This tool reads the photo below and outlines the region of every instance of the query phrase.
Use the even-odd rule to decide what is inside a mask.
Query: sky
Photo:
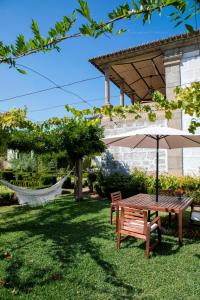
[[[38,75],[37,72],[47,77],[59,85],[63,85],[102,75],[97,69],[88,62],[90,58],[160,39],[185,32],[184,25],[174,28],[174,24],[170,22],[168,15],[169,9],[162,16],[154,15],[150,24],[143,25],[140,20],[120,23],[120,27],[127,27],[127,32],[122,35],[107,37],[103,36],[98,39],[93,39],[88,37],[84,37],[68,40],[60,44],[61,52],[54,51],[44,54],[43,53],[37,54],[18,60],[18,64],[24,65],[31,69],[26,69],[28,75],[23,75],[5,65],[0,65],[0,76],[1,80],[0,97],[0,111],[6,111],[11,108],[18,107],[22,108],[26,106],[28,109],[28,117],[35,121],[41,121],[53,117],[61,117],[66,114],[65,105],[70,104],[79,109],[87,108],[91,106],[102,106],[104,103],[104,77],[93,80],[86,81],[65,87],[65,91],[58,89],[52,89],[48,91],[22,97],[21,95],[43,89],[54,87],[54,85],[46,79]],[[31,20],[34,19],[38,22],[42,34],[45,36],[47,32],[57,21],[61,20],[63,15],[70,15],[72,11],[77,5],[77,0],[42,0],[0,0],[0,5],[1,15],[0,22],[1,34],[0,39],[5,43],[14,43],[16,37],[19,33],[23,33],[27,38],[31,38],[31,29],[30,31]],[[106,20],[106,13],[125,1],[109,0],[94,1],[90,0],[88,2],[91,9],[91,13],[97,18]],[[111,88],[111,104],[119,104],[119,90],[112,83]],[[89,106],[81,100],[86,100],[91,104]],[[13,97],[17,98],[10,100],[5,100]],[[126,99],[126,103],[129,103],[129,99]]]

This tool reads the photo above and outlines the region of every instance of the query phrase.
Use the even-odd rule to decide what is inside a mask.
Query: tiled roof
[[[195,37],[200,35],[200,30],[198,30],[191,33],[186,33],[169,37],[164,39],[158,40],[133,47],[132,47],[115,52],[100,56],[95,57],[90,59],[89,61],[92,63],[93,63],[97,60],[102,59],[109,58],[113,56],[117,57],[116,56],[133,52],[137,51],[142,50],[148,49],[153,47],[160,46],[174,42],[187,39],[190,38]]]

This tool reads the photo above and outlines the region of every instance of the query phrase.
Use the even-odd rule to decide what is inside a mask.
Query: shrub
[[[53,175],[44,175],[40,177],[40,185],[44,186],[48,186],[49,184],[49,186],[54,185],[57,181],[57,177]]]
[[[135,169],[132,173],[131,176],[131,183],[132,189],[134,186],[134,193],[147,193],[147,176],[143,171]]]
[[[91,192],[93,192],[94,188],[94,184],[97,180],[98,174],[98,172],[94,170],[92,170],[88,172],[87,175],[87,180],[88,186]]]
[[[101,196],[110,198],[110,193],[117,191],[122,191],[122,197],[125,198],[135,194],[142,193],[155,194],[156,188],[156,180],[155,176],[147,175],[141,171],[135,170],[132,174],[128,175],[122,175],[117,173],[109,176],[105,176],[99,173],[96,182],[94,183],[94,187],[97,193]],[[174,195],[176,189],[181,188],[183,189],[186,195],[193,197],[195,203],[200,203],[200,177],[183,176],[179,177],[172,175],[165,175],[163,174],[159,176],[159,193],[162,194]]]
[[[7,205],[16,204],[17,202],[14,196],[14,192],[9,189],[6,187],[0,185],[0,205]]]
[[[193,203],[198,204],[200,205],[200,189],[199,189],[195,191],[188,191],[187,190],[186,195],[192,197],[193,199]]]
[[[13,170],[5,170],[1,172],[1,178],[7,181],[10,181],[14,179],[15,178]]]
[[[101,196],[107,197],[110,198],[110,193],[117,191],[121,191],[123,199],[124,198],[129,197],[129,196],[143,192],[144,193],[146,192],[146,188],[145,184],[146,176],[143,172],[139,171],[135,171],[130,175],[123,175],[116,173],[108,176],[104,176],[100,173],[97,177],[97,181],[94,185],[96,192]]]
[[[73,188],[73,185],[71,181],[71,177],[67,177],[63,184],[62,188],[66,189],[70,189]]]
[[[180,187],[181,187],[186,191],[195,191],[199,189],[200,189],[200,178],[198,177],[184,176],[179,178],[180,183]]]

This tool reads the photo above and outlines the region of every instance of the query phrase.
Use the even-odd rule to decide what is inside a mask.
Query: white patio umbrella
[[[149,127],[141,129],[130,131],[114,136],[109,136],[103,139],[103,140],[106,145],[113,146],[128,147],[133,148],[156,148],[156,202],[158,202],[158,198],[159,166],[159,148],[166,149],[184,148],[186,147],[190,148],[195,147],[200,147],[200,135],[195,135],[191,134],[186,131],[176,129],[168,127],[154,126],[149,126]]]

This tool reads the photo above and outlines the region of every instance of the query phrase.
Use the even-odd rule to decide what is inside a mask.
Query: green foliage
[[[153,92],[153,97],[154,105],[136,103],[133,105],[129,105],[124,107],[120,106],[109,107],[107,106],[99,107],[101,108],[95,107],[89,111],[89,109],[81,111],[82,110],[77,110],[69,106],[70,105],[66,106],[68,112],[70,112],[76,116],[76,117],[87,118],[91,116],[96,116],[96,121],[98,124],[100,117],[104,115],[110,117],[110,119],[119,118],[125,119],[130,114],[134,116],[135,120],[141,118],[143,113],[147,113],[148,118],[150,122],[155,122],[157,118],[157,111],[163,111],[167,120],[173,119],[173,112],[179,109],[183,111],[186,114],[193,117],[190,124],[188,129],[191,133],[195,133],[196,129],[200,126],[200,120],[199,122],[200,114],[200,82],[193,82],[190,86],[184,87],[176,87],[174,91],[175,93],[175,99],[168,99],[162,94],[158,91]]]
[[[104,176],[104,175],[100,173],[97,177],[97,180],[95,185],[95,189],[101,196],[106,197],[110,199],[110,193],[118,191],[122,191],[122,197],[125,198],[135,194],[141,193],[141,192],[145,193],[146,191],[145,180],[146,176],[143,172],[136,170],[130,175],[121,175],[117,173],[108,176]]]
[[[42,175],[40,178],[40,185],[43,186],[49,186],[54,185],[57,181],[57,177],[54,175],[50,175],[46,174],[48,175]]]
[[[94,188],[94,185],[97,180],[98,176],[98,171],[92,170],[90,170],[87,174],[87,180],[88,186],[91,192],[93,192]]]
[[[0,186],[0,206],[5,205],[16,204],[16,199],[14,197],[14,192],[9,189],[8,188],[1,185]]]
[[[7,148],[7,142],[9,141],[11,133],[14,131],[21,129],[27,128],[31,128],[32,127],[32,123],[31,121],[26,119],[27,111],[26,109],[12,109],[6,112],[0,113],[0,151],[1,155],[5,155]]]
[[[15,172],[25,172],[46,173],[53,171],[56,172],[57,170],[57,159],[56,154],[54,157],[46,154],[34,154],[33,152],[29,153],[24,153],[22,152],[18,153],[18,158],[13,158],[11,161],[12,167]]]
[[[5,170],[0,172],[1,179],[3,179],[7,181],[10,181],[14,179],[14,174],[13,170],[9,169],[11,170]]]
[[[73,189],[74,187],[74,183],[73,185],[71,177],[67,177],[64,183],[63,184],[62,188],[65,189]]]
[[[115,241],[116,235],[114,226],[109,225],[109,216],[110,206],[108,201],[98,201],[86,198],[81,202],[77,204],[72,196],[59,198],[56,202],[34,209],[30,209],[23,207],[7,207],[1,208],[1,266],[0,271],[1,285],[1,299],[25,300],[29,299],[46,300],[52,299],[67,300],[71,299],[84,300],[120,300],[124,299],[135,300],[154,300],[156,292],[156,300],[177,300],[184,299],[196,300],[200,298],[200,289],[199,280],[200,276],[199,261],[199,227],[188,227],[189,211],[184,213],[184,247],[179,247],[177,240],[177,221],[172,223],[171,235],[165,232],[162,237],[162,244],[152,253],[149,262],[144,258],[145,244],[141,239],[129,239],[123,242],[121,251],[116,249]],[[168,216],[160,213],[162,226],[166,226]]]
[[[194,32],[194,29],[192,25],[187,23],[187,21],[195,16],[197,16],[200,11],[199,1],[194,0],[194,4],[191,5],[189,9],[188,8],[188,3],[185,1],[176,1],[179,2],[179,5],[174,7],[176,10],[169,15],[171,19],[172,22],[176,22],[175,23],[174,27],[178,27],[179,25],[184,24],[187,31],[190,32]]]
[[[72,111],[75,117],[71,118],[64,117],[60,119],[56,118],[50,119],[42,124],[32,124],[32,127],[27,129],[14,130],[10,135],[8,146],[11,149],[15,149],[26,152],[30,152],[32,150],[36,153],[40,154],[45,153],[61,153],[67,157],[73,162],[78,159],[88,155],[94,155],[103,152],[105,148],[104,143],[100,140],[103,136],[103,129],[99,125],[99,120],[93,120],[85,119],[84,113],[73,108]]]
[[[60,50],[58,46],[62,41],[72,38],[83,36],[88,36],[97,38],[106,33],[111,34],[121,34],[127,30],[124,28],[116,30],[114,24],[121,20],[133,19],[136,20],[141,16],[143,23],[150,22],[151,18],[154,13],[158,13],[160,16],[164,8],[172,7],[173,11],[170,15],[171,21],[176,22],[175,26],[178,26],[183,23],[188,31],[191,32],[194,30],[192,25],[188,24],[188,20],[196,16],[200,11],[199,4],[197,1],[194,5],[184,0],[153,0],[149,1],[143,0],[132,1],[132,4],[126,2],[116,7],[110,12],[108,12],[108,20],[106,21],[93,18],[87,1],[79,0],[79,6],[72,12],[71,16],[64,15],[61,21],[57,21],[53,27],[49,29],[48,33],[45,38],[41,33],[39,26],[36,20],[32,20],[31,29],[33,37],[27,40],[23,34],[18,35],[14,44],[6,45],[0,40],[0,63],[6,63],[11,67],[15,67],[20,73],[25,74],[25,71],[16,67],[16,59],[39,52],[43,52],[45,53],[53,49]],[[79,15],[83,18],[83,22],[78,21],[78,30],[76,31],[75,23],[77,19],[77,15]],[[72,30],[74,26],[75,30],[73,32]]]
[[[155,176],[145,174],[143,171],[135,170],[132,174],[128,175],[112,174],[114,175],[104,176],[100,173],[98,174],[96,182],[94,185],[96,191],[100,196],[110,198],[110,193],[118,191],[121,191],[123,198],[129,197],[129,196],[140,193],[144,193],[155,194],[156,188],[156,180]],[[159,176],[159,186],[160,194],[175,195],[175,190],[178,188],[182,188],[185,194],[189,196],[193,197],[195,203],[200,203],[200,177],[184,176],[178,177],[174,175],[165,175],[163,174]]]
[[[29,152],[29,154],[25,153],[20,153],[19,156],[19,158],[13,158],[11,162],[13,170],[17,171],[26,172],[34,172],[38,171],[38,162],[36,156],[32,156]]]

